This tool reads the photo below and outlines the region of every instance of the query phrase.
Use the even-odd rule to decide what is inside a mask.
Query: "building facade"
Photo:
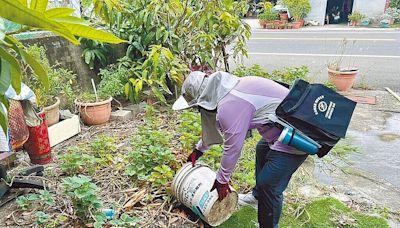
[[[389,0],[310,0],[311,6],[311,11],[305,20],[312,20],[317,21],[320,25],[336,23],[347,23],[347,16],[353,12],[357,11],[365,15],[369,18],[377,17],[383,15],[388,5]]]

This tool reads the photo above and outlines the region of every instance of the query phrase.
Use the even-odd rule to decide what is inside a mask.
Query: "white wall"
[[[364,14],[368,17],[375,17],[379,16],[383,14],[385,9],[386,0],[354,0],[353,11],[358,11]]]
[[[311,11],[309,14],[305,19],[305,21],[313,20],[318,21],[320,25],[324,25],[325,16],[327,5],[327,0],[310,0],[311,7]]]

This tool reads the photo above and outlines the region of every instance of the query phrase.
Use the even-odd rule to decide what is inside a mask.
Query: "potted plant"
[[[293,24],[293,28],[298,28],[304,26],[304,18],[310,13],[311,9],[311,5],[309,0],[283,0],[283,2],[287,7],[288,8],[291,15],[292,15],[295,22]]]
[[[347,49],[348,41],[344,40],[338,49],[338,57],[333,60],[334,61],[329,62],[327,68],[329,79],[335,86],[338,91],[347,91],[351,89],[353,85],[357,75],[359,71],[359,68],[355,66],[351,59],[348,60],[348,64],[344,63],[344,55]],[[352,42],[353,47],[356,42]]]
[[[79,114],[82,121],[87,125],[96,125],[103,124],[109,121],[111,114],[112,109],[111,108],[112,97],[105,94],[99,91],[97,95],[86,92],[84,93],[75,100],[75,104],[78,108]]]
[[[366,16],[357,11],[354,12],[348,16],[348,20],[350,21],[352,26],[357,26],[359,23],[359,21],[365,18],[366,18]]]
[[[273,7],[271,2],[260,2],[259,5],[260,6],[262,7],[259,15],[258,16],[259,21],[260,25],[264,28],[266,28],[267,24],[275,20],[278,20],[279,18],[278,14],[272,10]]]
[[[260,25],[264,28],[266,28],[268,24],[270,24],[274,22],[275,20],[279,20],[279,15],[277,13],[271,12],[264,12],[266,13],[259,14],[258,17]]]
[[[45,89],[44,85],[40,82],[36,76],[26,68],[24,68],[24,81],[29,88],[36,94],[36,104],[39,110],[42,110],[45,114],[45,118],[47,127],[59,122],[59,114],[61,99],[64,101],[66,107],[71,108],[75,97],[72,87],[75,82],[76,76],[75,74],[68,70],[60,67],[56,64],[56,65],[51,66],[45,52],[45,48],[34,45],[29,47],[27,51],[31,56],[39,61],[48,75],[49,83],[49,89]]]

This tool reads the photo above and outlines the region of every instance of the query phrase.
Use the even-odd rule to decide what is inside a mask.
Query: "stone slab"
[[[80,133],[81,132],[81,128],[79,118],[76,114],[71,118],[63,120],[58,123],[53,125],[48,128],[49,134],[50,146],[52,147],[76,135]]]
[[[118,110],[116,111],[111,113],[111,120],[124,121],[128,120],[133,118],[133,112],[129,110]]]

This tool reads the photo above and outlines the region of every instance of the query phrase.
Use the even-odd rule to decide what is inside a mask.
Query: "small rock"
[[[73,117],[74,115],[69,111],[71,110],[60,110],[60,119],[68,119]]]
[[[111,120],[125,121],[131,119],[132,119],[133,116],[132,111],[124,110],[118,110],[116,111],[111,113]]]
[[[132,112],[133,116],[135,116],[140,113],[145,111],[146,103],[144,102],[141,103],[137,104],[132,104],[127,106],[123,108],[123,110],[127,110]]]

